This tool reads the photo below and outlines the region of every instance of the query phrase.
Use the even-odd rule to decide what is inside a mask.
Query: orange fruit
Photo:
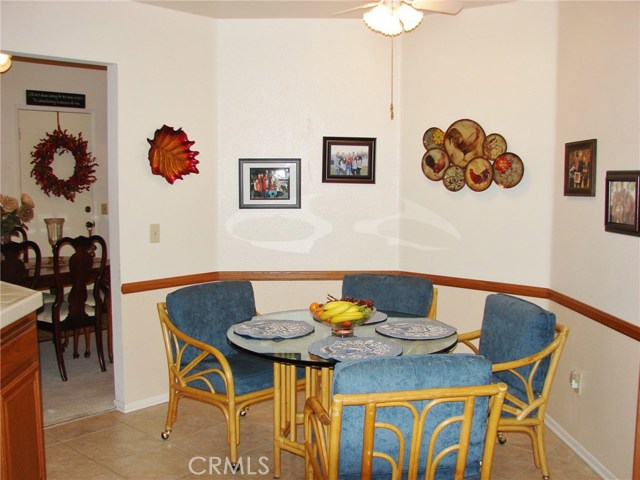
[[[310,304],[309,309],[312,312],[314,312],[320,308],[320,307],[319,303],[315,302],[314,302]]]

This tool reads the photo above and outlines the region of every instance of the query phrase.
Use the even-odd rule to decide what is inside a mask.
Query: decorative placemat
[[[365,325],[369,325],[383,322],[387,320],[388,316],[387,314],[378,310],[376,310],[374,314],[366,321],[362,324]]]
[[[388,323],[376,327],[376,332],[382,335],[400,339],[413,340],[420,340],[437,339],[446,337],[456,333],[456,328],[436,320],[424,319],[408,319],[403,321]]]
[[[239,335],[260,339],[284,339],[301,337],[314,332],[314,326],[304,321],[284,320],[251,320],[234,325],[234,332]]]
[[[379,338],[359,337],[328,337],[310,344],[308,350],[312,354],[327,359],[333,359],[339,361],[359,360],[361,359],[398,356],[402,353],[402,346],[387,340]]]

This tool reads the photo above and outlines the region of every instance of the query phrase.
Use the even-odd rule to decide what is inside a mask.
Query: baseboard
[[[617,480],[617,477],[612,473],[566,431],[548,415],[545,418],[545,425],[555,434],[592,469],[604,480]]]
[[[128,413],[150,407],[160,404],[168,402],[169,398],[169,394],[165,393],[157,396],[144,399],[139,401],[128,403],[124,403],[116,399],[114,402],[115,408],[119,411],[123,413]]]

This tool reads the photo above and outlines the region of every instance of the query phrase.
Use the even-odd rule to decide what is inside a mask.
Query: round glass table
[[[330,356],[320,356],[309,352],[310,347],[317,353],[317,346],[341,337],[331,337],[331,326],[314,320],[310,310],[291,310],[255,316],[251,321],[265,323],[281,321],[304,322],[296,325],[304,335],[291,338],[269,338],[264,329],[252,329],[250,324],[242,323],[247,328],[241,329],[237,324],[227,330],[227,339],[230,345],[242,352],[271,360],[274,364],[274,438],[274,477],[280,477],[282,450],[304,456],[304,445],[297,440],[297,426],[303,422],[303,412],[298,410],[297,391],[304,389],[306,398],[317,397],[327,410],[330,403],[331,386],[333,367],[338,361]],[[405,327],[413,322],[423,323],[427,322],[442,323],[422,317],[417,317],[394,312],[378,312],[368,322],[355,328],[353,336],[346,339],[371,339],[376,342],[395,345],[395,352],[401,350],[401,355],[419,355],[451,352],[455,347],[458,338],[454,328],[444,324],[453,333],[435,338],[405,339],[412,334]],[[389,334],[401,332],[401,338],[381,334],[375,329],[384,325]],[[299,378],[297,370],[304,367],[304,381]]]

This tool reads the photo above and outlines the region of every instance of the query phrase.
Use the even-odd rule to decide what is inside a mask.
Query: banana
[[[335,300],[337,301],[332,301],[328,302],[323,305],[322,306],[323,310],[330,310],[337,307],[342,306],[351,306],[354,304],[353,303],[345,301],[341,301]]]
[[[351,313],[361,311],[361,310],[360,306],[355,304],[350,304],[352,305],[343,312],[344,313]]]
[[[360,311],[355,312],[338,314],[330,319],[331,323],[338,323],[346,321],[360,320],[364,317],[364,313]]]
[[[343,313],[349,309],[349,308],[354,305],[348,302],[342,302],[336,305],[337,302],[330,302],[335,304],[333,305],[331,305],[330,308],[323,307],[324,312],[318,317],[322,320],[326,320]]]

